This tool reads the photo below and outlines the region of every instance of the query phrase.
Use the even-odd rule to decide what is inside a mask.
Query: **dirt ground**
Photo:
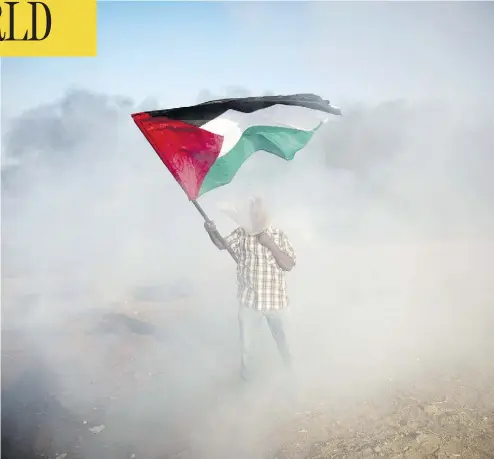
[[[191,324],[207,320],[207,315],[197,316],[187,299],[181,298],[167,308],[155,302],[124,301],[86,310],[84,314],[70,318],[63,327],[24,329],[15,326],[26,312],[18,308],[15,317],[2,316],[2,458],[9,459],[40,457],[54,459],[236,459],[477,458],[494,458],[494,347],[492,343],[479,348],[474,360],[461,358],[438,366],[434,361],[416,361],[412,377],[379,379],[371,374],[362,378],[350,395],[344,389],[346,379],[335,372],[331,380],[320,380],[317,385],[298,384],[296,377],[288,383],[279,375],[244,387],[237,378],[237,350],[224,343],[236,341],[236,328],[229,331],[195,327],[202,335],[192,338],[184,333]],[[216,357],[210,357],[210,349],[215,349]]]
[[[278,459],[299,458],[321,459],[326,458],[370,458],[375,457],[398,458],[494,458],[494,407],[493,374],[491,369],[490,375],[470,372],[462,377],[442,376],[407,389],[390,384],[389,394],[348,407],[344,411],[329,409],[323,406],[317,412],[309,413],[300,418],[298,435],[279,449],[275,455]]]

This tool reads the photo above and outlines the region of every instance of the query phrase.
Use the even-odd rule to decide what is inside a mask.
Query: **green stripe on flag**
[[[324,123],[320,123],[317,127],[309,131],[300,130],[292,128],[269,126],[252,126],[245,130],[240,139],[231,150],[224,155],[218,158],[211,167],[203,181],[199,193],[200,196],[213,189],[230,183],[243,163],[256,151],[262,150],[275,155],[285,160],[292,160],[297,152],[307,145],[316,131]]]

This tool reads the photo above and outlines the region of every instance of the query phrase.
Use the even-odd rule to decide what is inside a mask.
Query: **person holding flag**
[[[295,253],[285,233],[269,225],[268,216],[262,200],[257,197],[250,204],[248,224],[242,224],[226,238],[222,238],[197,200],[202,195],[230,183],[243,164],[252,156],[262,151],[290,162],[310,142],[316,132],[324,126],[332,115],[341,116],[342,112],[320,96],[310,93],[288,95],[232,98],[209,101],[194,106],[178,107],[131,114],[134,122],[205,221],[205,227],[216,247],[228,252],[237,265],[240,334],[241,344],[241,376],[246,380],[251,379],[251,346],[255,333],[265,317],[287,368],[291,366],[291,357],[287,341],[285,318],[288,302],[286,291],[285,274],[296,265]]]
[[[237,280],[239,308],[239,321],[241,352],[241,377],[246,381],[252,380],[252,343],[265,317],[280,354],[287,369],[291,368],[292,360],[287,338],[286,325],[286,314],[289,303],[286,288],[286,272],[291,271],[296,263],[295,251],[284,232],[269,225],[268,214],[261,198],[254,198],[250,205],[250,229],[240,226],[225,238],[221,238],[213,221],[205,221],[205,228],[214,244],[221,250],[230,249],[237,257]]]

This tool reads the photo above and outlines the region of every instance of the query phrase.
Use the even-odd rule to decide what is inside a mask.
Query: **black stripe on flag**
[[[154,117],[165,117],[169,119],[182,121],[195,126],[201,126],[219,116],[228,110],[233,110],[245,113],[249,113],[278,104],[304,107],[336,115],[341,115],[341,110],[335,107],[331,106],[329,101],[323,99],[319,96],[312,94],[297,94],[285,96],[265,96],[259,97],[237,98],[215,100],[192,106],[145,112]]]

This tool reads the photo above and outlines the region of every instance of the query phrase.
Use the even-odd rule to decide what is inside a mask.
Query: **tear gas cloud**
[[[60,99],[2,121],[2,330],[25,333],[47,370],[55,374],[59,402],[78,417],[89,421],[94,405],[112,406],[112,417],[107,413],[107,432],[115,442],[153,445],[150,436],[173,439],[192,424],[198,428],[188,442],[200,457],[254,457],[255,436],[276,424],[270,406],[274,394],[271,384],[260,385],[252,399],[221,403],[215,397],[226,394],[236,376],[238,355],[234,264],[227,254],[216,250],[203,229],[202,220],[130,119],[130,112],[163,107],[157,100],[140,101],[82,90],[70,90]],[[409,380],[418,371],[485,359],[494,346],[486,325],[494,319],[488,285],[494,248],[494,185],[490,176],[494,166],[493,108],[487,103],[432,96],[422,100],[385,100],[375,103],[331,101],[343,108],[344,117],[331,119],[292,163],[262,153],[252,156],[231,184],[209,193],[199,200],[224,235],[234,228],[234,222],[221,211],[221,203],[246,200],[255,194],[264,196],[274,224],[287,232],[297,252],[297,267],[287,277],[292,306],[291,341],[296,363],[297,390],[305,407],[330,395],[334,399],[362,397],[391,378]],[[95,333],[107,312],[138,318],[156,328],[156,339],[132,335]],[[261,344],[267,350],[261,359],[268,375],[278,359],[265,329]],[[197,102],[223,95],[250,96],[248,88],[231,88],[221,95],[203,89]],[[158,302],[143,300],[145,288],[160,290]],[[214,422],[225,427],[219,432],[213,429]]]
[[[2,173],[4,328],[25,329],[58,377],[63,405],[84,414],[96,398],[115,389],[108,361],[117,358],[124,367],[132,354],[133,371],[165,372],[167,389],[124,402],[127,413],[176,419],[191,400],[198,400],[220,380],[237,371],[234,265],[225,253],[217,252],[204,233],[201,219],[133,124],[128,114],[141,108],[125,99],[76,90],[50,105],[31,110],[4,124],[4,165]],[[373,107],[347,108],[345,117],[331,121],[291,164],[260,153],[248,162],[231,185],[210,193],[200,200],[224,234],[235,227],[218,206],[224,200],[246,200],[256,192],[267,199],[274,223],[287,231],[297,251],[298,265],[288,278],[292,302],[292,343],[298,363],[300,391],[306,395],[336,379],[346,396],[363,391],[357,381],[408,375],[417,358],[435,363],[468,358],[469,353],[485,348],[488,333],[483,327],[493,316],[488,307],[488,260],[492,255],[493,187],[487,171],[492,170],[493,139],[489,114],[478,107],[456,107],[440,102],[417,105],[393,101]],[[91,345],[80,348],[70,328],[111,309],[133,315],[142,307],[133,300],[133,292],[146,285],[157,285],[172,293],[178,284],[184,291],[185,303],[164,302],[158,306],[168,338],[156,344],[126,340],[128,347],[139,346],[122,357],[122,344],[93,336]],[[36,298],[28,309],[20,309],[19,298],[31,293]],[[61,348],[74,359],[71,365],[56,363]],[[277,354],[268,351],[265,364],[271,365]],[[202,452],[207,447],[210,436],[199,445]],[[256,416],[269,420],[258,406]],[[273,347],[266,335],[262,346]],[[232,421],[237,415],[221,413]],[[151,408],[161,403],[160,414]]]

